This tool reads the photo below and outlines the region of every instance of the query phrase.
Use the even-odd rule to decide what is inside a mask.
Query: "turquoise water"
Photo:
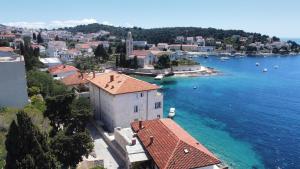
[[[223,75],[207,77],[191,77],[187,78],[179,77],[171,77],[167,78],[162,81],[155,81],[150,78],[141,78],[143,79],[163,86],[162,92],[164,93],[164,115],[166,116],[170,107],[176,107],[176,116],[174,120],[177,122],[185,129],[232,168],[239,169],[263,168],[272,169],[300,169],[300,56],[275,57],[256,57],[236,58],[223,62],[214,56],[207,59],[201,58],[194,59],[204,65],[213,67],[223,72]],[[268,72],[263,73],[262,68],[268,68]],[[255,66],[256,61],[260,63],[260,66]],[[279,65],[278,69],[274,69],[274,65]],[[196,85],[197,89],[193,89]]]

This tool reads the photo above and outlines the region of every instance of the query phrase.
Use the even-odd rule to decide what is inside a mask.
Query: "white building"
[[[138,65],[141,68],[150,67],[157,61],[157,57],[149,50],[133,50],[132,54],[128,57],[131,59],[134,59],[134,57],[137,57]]]
[[[55,66],[63,64],[62,63],[59,58],[39,58],[39,59],[42,63],[48,67],[52,67]]]
[[[133,46],[138,47],[142,47],[143,48],[147,46],[147,41],[133,41]]]
[[[23,57],[23,56],[18,55],[11,52],[1,51],[0,49],[0,80],[1,78],[0,85],[0,107],[10,107],[23,108],[28,102],[27,86],[25,68],[25,63]]]
[[[46,52],[47,56],[52,57],[59,57],[59,53],[62,51],[68,50],[67,49],[67,47],[65,41],[50,41],[49,40],[48,45]]]
[[[89,87],[90,95],[90,99],[94,114],[95,119],[103,122],[106,128],[110,131],[117,127],[123,127],[121,128],[130,127],[131,122],[139,120],[147,120],[159,118],[163,116],[163,98],[162,94],[157,91],[159,88],[158,86],[139,80],[129,76],[115,72],[110,72],[95,77],[91,79],[89,79],[90,83]]]
[[[159,50],[165,50],[163,49],[167,50],[169,46],[167,43],[159,43],[158,42],[157,47]]]

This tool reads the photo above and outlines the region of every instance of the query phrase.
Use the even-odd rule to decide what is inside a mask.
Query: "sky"
[[[74,26],[80,24],[99,23],[117,26],[122,26],[129,27],[136,26],[146,28],[163,27],[182,26],[209,27],[225,29],[240,29],[249,32],[256,32],[273,36],[292,38],[300,38],[300,0],[203,0],[22,0],[18,1],[8,0],[1,0],[0,7],[1,5],[0,23],[12,26],[31,27],[36,28],[40,27],[45,28],[54,28],[68,26]]]

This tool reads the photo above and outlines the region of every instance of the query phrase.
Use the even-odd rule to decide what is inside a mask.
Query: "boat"
[[[197,89],[197,86],[194,86],[193,89]]]
[[[208,57],[208,55],[204,55],[204,58],[207,59]]]
[[[274,68],[277,69],[280,67],[278,65],[274,65]]]
[[[153,79],[158,80],[162,80],[164,76],[163,74],[159,74]]]
[[[261,64],[257,62],[256,61],[256,66],[259,66]]]
[[[265,68],[264,67],[263,72],[267,72],[268,70],[269,69]]]
[[[172,107],[172,109],[171,107],[168,115],[169,118],[173,118],[175,115],[175,108]]]
[[[229,60],[231,58],[227,57],[221,57],[220,60],[225,61],[225,60]]]

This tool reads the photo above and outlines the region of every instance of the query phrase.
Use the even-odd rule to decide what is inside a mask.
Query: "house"
[[[138,142],[133,139],[137,139],[142,145],[145,150],[149,156],[149,160],[142,156],[144,161],[139,161],[138,165],[147,165],[148,168],[153,169],[189,169],[193,168],[202,169],[220,169],[221,161],[198,141],[190,135],[182,128],[175,122],[171,119],[153,119],[155,120],[137,121],[131,123],[131,127],[134,133],[137,133],[132,137],[133,142],[125,148],[129,149],[128,150]],[[141,153],[143,151],[138,151]],[[139,157],[135,157],[136,159]]]
[[[179,50],[188,51],[198,51],[198,45],[187,45],[175,44],[171,44],[170,46],[169,44],[169,49],[175,51]]]
[[[9,47],[0,47],[0,52],[13,52],[14,51],[13,48]]]
[[[93,50],[90,45],[89,43],[80,43],[75,45],[75,49],[79,50],[84,53],[92,53],[93,51]]]
[[[185,39],[184,36],[177,36],[175,41],[178,43],[183,43]]]
[[[23,56],[16,54],[11,51],[11,48],[1,47],[0,50],[0,80],[1,78],[0,87],[0,107],[11,107],[22,108],[28,103],[27,84],[26,77],[25,64]]]
[[[92,78],[86,73],[78,72],[77,72],[73,74],[72,74],[61,79],[61,82],[69,88],[72,89],[74,89],[75,94],[79,97],[84,97],[89,98],[89,92],[88,79]]]
[[[16,38],[14,34],[0,34],[0,39],[3,40],[7,40],[11,41],[15,39]]]
[[[138,66],[142,68],[153,65],[157,60],[156,59],[155,55],[152,54],[150,50],[133,50],[132,54],[129,57],[129,59],[134,59],[134,57],[137,57],[138,62]]]
[[[59,57],[60,53],[63,51],[67,50],[66,42],[62,41],[50,41],[49,40],[48,45],[46,52],[47,56],[52,57]]]
[[[157,46],[159,50],[167,50],[169,46],[167,43],[158,43]]]
[[[194,42],[194,37],[187,37],[186,40],[187,44],[193,44]]]
[[[49,73],[55,78],[61,79],[67,76],[77,73],[79,70],[73,66],[67,65],[58,65],[48,68]]]
[[[36,44],[32,44],[31,46],[33,49],[38,48],[41,55],[42,54],[46,54],[46,48],[44,46]]]
[[[143,48],[147,46],[147,41],[133,41],[133,46],[141,48]]]
[[[149,120],[159,118],[163,116],[163,98],[162,94],[157,91],[159,88],[158,86],[126,75],[115,72],[110,72],[95,76],[89,80],[90,101],[94,112],[94,116],[97,121],[102,121],[105,125],[108,131],[113,131],[115,127],[120,127],[124,128],[129,127],[131,122],[139,120]]]
[[[48,67],[52,67],[55,66],[63,64],[62,63],[59,58],[39,58],[39,59],[42,63]]]
[[[65,51],[64,51],[59,54],[59,58],[63,61],[66,62],[70,62],[74,60],[74,58],[75,58],[82,55],[81,51],[76,49],[69,49]]]

